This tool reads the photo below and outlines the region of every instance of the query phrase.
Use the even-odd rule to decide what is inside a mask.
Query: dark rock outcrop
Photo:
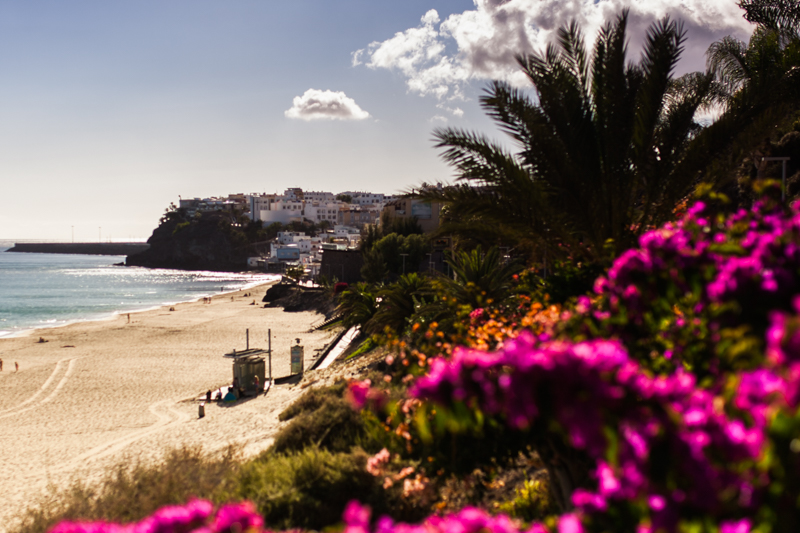
[[[285,312],[315,311],[328,317],[332,314],[336,304],[328,291],[322,288],[311,288],[298,285],[285,280],[270,287],[262,300],[266,307],[282,307]]]
[[[262,302],[271,303],[275,302],[287,296],[296,290],[298,286],[294,283],[288,282],[285,279],[269,287],[265,295],[262,300]]]
[[[234,272],[246,270],[249,247],[246,240],[232,228],[229,216],[223,213],[205,213],[198,219],[186,221],[176,217],[165,221],[156,229],[148,240],[149,249],[140,253],[128,256],[126,260],[126,266],[142,266],[152,268],[165,268],[191,270],[229,271]]]

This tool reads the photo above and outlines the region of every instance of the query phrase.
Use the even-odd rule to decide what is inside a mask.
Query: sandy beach
[[[229,406],[207,403],[204,418],[199,419],[197,397],[232,381],[232,363],[222,354],[246,348],[245,330],[250,329],[250,348],[267,348],[267,330],[272,329],[273,378],[290,374],[289,347],[298,337],[305,348],[305,368],[313,362],[315,351],[334,339],[332,332],[308,332],[311,325],[320,321],[322,316],[311,312],[286,313],[276,308],[263,308],[261,302],[266,286],[214,297],[210,304],[199,301],[134,314],[117,316],[109,320],[79,323],[60,328],[33,331],[22,337],[0,339],[3,369],[0,373],[0,480],[0,531],[4,531],[11,518],[38,498],[48,486],[63,487],[73,478],[96,479],[109,467],[127,459],[157,457],[170,448],[187,445],[213,451],[238,443],[248,457],[268,447],[278,426],[277,415],[301,393],[300,386],[277,385],[267,394]]]

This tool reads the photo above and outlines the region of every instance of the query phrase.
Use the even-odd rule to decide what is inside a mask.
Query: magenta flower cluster
[[[210,502],[202,500],[193,500],[185,505],[163,507],[150,516],[137,523],[125,524],[118,524],[107,522],[63,522],[52,529],[50,533],[258,533],[262,532],[263,520],[250,502],[224,505],[216,511]]]
[[[368,406],[376,410],[380,410],[386,402],[386,395],[384,391],[371,385],[371,380],[368,379],[363,381],[353,380],[348,383],[348,387],[344,397],[356,410],[360,410]]]
[[[640,510],[638,531],[676,531],[683,517],[705,517],[726,533],[750,531],[759,507],[769,500],[770,474],[782,471],[787,477],[799,474],[791,464],[774,469],[773,421],[779,412],[792,419],[800,404],[800,255],[800,204],[787,209],[766,198],[751,209],[724,215],[701,202],[690,208],[681,220],[642,235],[639,247],[623,253],[595,284],[595,295],[580,298],[573,313],[552,341],[523,334],[494,353],[458,348],[450,360],[434,359],[427,375],[418,380],[411,394],[443,406],[448,413],[460,402],[474,411],[476,423],[488,414],[517,429],[529,430],[534,447],[551,448],[553,439],[585,456],[592,463],[590,481],[570,492],[579,517],[586,524],[620,506]]]
[[[614,262],[607,275],[596,280],[594,298],[582,297],[576,307],[576,315],[565,333],[570,336],[611,337],[620,339],[636,359],[659,371],[671,370],[683,363],[697,373],[713,373],[752,366],[753,353],[720,354],[726,345],[719,342],[726,338],[725,329],[748,323],[755,338],[762,341],[768,313],[774,310],[790,310],[792,296],[800,290],[800,213],[796,204],[787,209],[767,198],[755,203],[752,208],[725,215],[703,202],[694,204],[680,220],[644,234],[639,240],[639,247],[626,251]],[[720,356],[713,362],[708,356],[713,354]],[[653,358],[654,352],[664,357]]]
[[[642,501],[651,508],[651,522],[670,529],[680,515],[699,512],[723,515],[736,508],[746,509],[756,504],[755,491],[764,484],[756,465],[766,447],[767,413],[775,402],[797,401],[793,394],[786,393],[795,386],[766,368],[743,375],[734,400],[736,407],[758,415],[747,421],[727,414],[722,398],[698,386],[694,375],[681,370],[669,376],[650,377],[618,342],[602,340],[573,343],[565,341],[536,342],[532,335],[523,334],[495,353],[457,349],[450,360],[435,359],[428,374],[417,381],[412,394],[448,407],[459,401],[486,414],[501,417],[512,427],[530,429],[533,437],[561,427],[566,444],[584,452],[594,461],[596,488],[575,490],[572,502],[585,513],[605,512],[614,501]],[[658,480],[650,474],[661,468],[665,473]]]
[[[492,516],[480,509],[468,507],[456,513],[444,516],[432,516],[419,524],[396,523],[390,517],[381,517],[371,526],[371,513],[369,508],[354,501],[350,503],[344,513],[345,533],[584,533],[588,532],[577,513],[570,513],[559,516],[553,530],[541,524],[534,524],[524,529],[516,522],[503,515]],[[736,521],[724,521],[719,529],[719,533],[750,533],[750,522],[744,519]],[[646,528],[640,528],[639,533],[647,533]]]
[[[644,305],[641,282],[654,274],[664,275],[675,282],[679,289],[690,290],[695,289],[688,282],[687,272],[706,270],[710,278],[704,289],[706,301],[719,302],[740,298],[762,298],[796,292],[798,287],[798,270],[800,266],[800,215],[796,204],[787,212],[767,200],[756,202],[751,209],[742,209],[720,220],[704,202],[695,203],[680,220],[644,234],[640,239],[640,247],[626,251],[615,261],[606,278],[600,278],[595,287],[596,293],[613,295],[633,309]]]
[[[345,525],[344,533],[520,533],[524,531],[528,533],[548,533],[547,529],[537,524],[526,530],[521,529],[514,521],[503,515],[493,516],[479,509],[468,507],[463,509],[457,513],[441,517],[437,516],[431,516],[422,523],[417,525],[394,522],[390,517],[380,517],[372,527],[371,522],[371,512],[369,508],[354,501],[349,503],[343,516]],[[580,522],[569,516],[561,517],[563,527],[559,527],[559,533],[584,533]]]

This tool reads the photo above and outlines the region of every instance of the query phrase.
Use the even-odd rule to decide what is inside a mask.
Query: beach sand
[[[316,349],[333,340],[332,332],[307,332],[322,316],[311,312],[287,313],[277,308],[263,308],[261,302],[266,286],[214,297],[210,304],[199,301],[138,313],[119,315],[110,320],[79,323],[59,328],[38,330],[21,337],[0,339],[0,357],[4,362],[0,378],[0,531],[8,530],[9,520],[39,498],[48,487],[65,487],[75,477],[96,481],[109,467],[134,458],[157,458],[167,449],[183,446],[201,446],[208,451],[221,450],[232,444],[241,445],[245,456],[252,456],[269,446],[278,427],[277,415],[302,393],[301,386],[275,385],[268,394],[229,406],[213,403],[205,404],[205,418],[198,418],[199,396],[232,382],[232,361],[222,354],[245,349],[245,330],[250,330],[250,348],[267,348],[267,329],[272,329],[273,378],[290,374],[289,346],[299,337],[304,348],[306,369],[311,365]]]

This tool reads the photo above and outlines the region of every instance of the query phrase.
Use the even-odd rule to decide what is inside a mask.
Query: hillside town
[[[259,253],[248,258],[249,268],[271,271],[284,271],[295,268],[303,268],[303,277],[312,278],[325,273],[323,266],[324,252],[357,252],[363,235],[369,226],[379,227],[383,224],[407,223],[412,221],[418,224],[424,233],[431,233],[439,227],[441,204],[396,195],[359,191],[346,191],[336,194],[324,191],[306,191],[296,187],[287,189],[281,194],[256,193],[200,198],[180,198],[177,207],[191,219],[204,213],[229,212],[255,222],[259,222],[265,227],[278,224],[283,227],[305,225],[323,230],[312,235],[305,231],[277,231],[277,237],[256,247]],[[329,259],[334,255],[342,256],[333,263],[327,262],[328,270],[335,269],[338,279],[347,279],[345,254],[329,254]],[[430,187],[441,188],[441,183]]]

